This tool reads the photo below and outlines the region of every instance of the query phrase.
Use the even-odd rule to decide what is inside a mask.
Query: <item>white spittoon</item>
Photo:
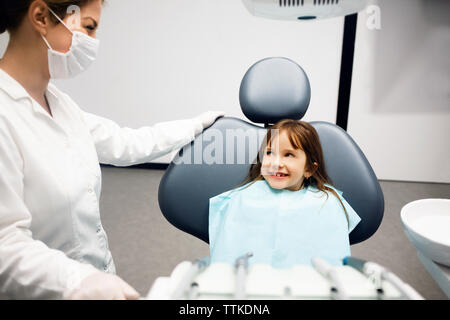
[[[437,262],[446,266],[450,266],[450,199],[423,199],[411,202],[404,206],[401,211],[401,219],[403,227],[408,238],[420,253],[421,253],[431,260]]]

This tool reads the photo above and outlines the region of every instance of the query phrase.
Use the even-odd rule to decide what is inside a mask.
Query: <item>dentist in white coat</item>
[[[98,163],[126,166],[147,162],[184,146],[221,116],[222,112],[207,112],[191,119],[166,122],[134,130],[120,127],[112,121],[83,111],[72,99],[49,82],[51,78],[67,78],[75,76],[85,70],[95,59],[98,47],[96,32],[100,19],[103,0],[0,0],[0,34],[6,31],[10,33],[10,41],[0,64],[0,298],[25,299],[138,299],[139,294],[115,274],[115,267],[108,245],[107,237],[100,220],[99,201],[101,190],[101,171]],[[80,24],[70,26],[67,22],[70,17],[66,12],[71,4],[80,7]]]

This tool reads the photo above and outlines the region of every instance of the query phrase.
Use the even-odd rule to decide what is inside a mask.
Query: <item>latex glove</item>
[[[135,300],[140,298],[139,293],[119,277],[114,275],[101,272],[96,272],[82,280],[79,287],[65,294],[65,298],[71,300]]]
[[[195,135],[199,134],[200,133],[205,129],[212,125],[216,120],[216,119],[224,116],[226,112],[220,111],[209,111],[204,113],[203,113],[198,116],[194,118],[194,120],[196,124],[195,131]]]

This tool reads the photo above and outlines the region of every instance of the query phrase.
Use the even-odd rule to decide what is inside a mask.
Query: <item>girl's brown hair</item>
[[[261,173],[262,160],[266,147],[270,147],[271,142],[275,135],[279,135],[282,132],[286,132],[289,138],[290,143],[294,148],[303,150],[306,155],[305,171],[311,173],[310,177],[303,180],[302,188],[306,188],[310,186],[314,187],[328,195],[327,191],[333,194],[340,202],[344,210],[347,220],[349,225],[349,219],[347,211],[336,191],[326,185],[333,185],[326,171],[321,144],[316,130],[308,122],[286,119],[278,122],[269,128],[266,138],[267,146],[263,143],[259,152],[255,163],[251,165],[248,175],[240,185],[251,184],[264,178]]]
[[[18,28],[26,14],[31,4],[34,0],[0,0],[0,35],[6,31],[13,32]],[[63,20],[67,14],[67,8],[72,5],[75,5],[81,7],[94,0],[42,0]],[[50,15],[50,19],[56,24],[60,22],[52,15]],[[101,1],[104,3],[104,0]]]

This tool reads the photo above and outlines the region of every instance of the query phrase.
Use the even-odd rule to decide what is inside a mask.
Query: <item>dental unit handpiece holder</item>
[[[320,258],[313,258],[311,261],[314,268],[324,277],[330,281],[331,285],[331,298],[337,300],[348,300],[349,298],[344,289],[344,286],[341,280],[337,274],[337,270],[327,262]]]
[[[375,263],[352,257],[346,257],[343,261],[345,265],[351,266],[365,275],[374,282],[377,288],[378,293],[380,294],[380,290],[382,290],[382,280],[386,281],[393,285],[402,295],[408,299],[413,300],[425,300],[422,296],[410,286],[404,282],[394,274],[385,268]]]
[[[192,298],[193,295],[191,291],[197,289],[193,287],[193,282],[197,275],[203,271],[210,263],[209,259],[211,258],[207,257],[202,259],[198,259],[193,262],[192,265],[186,273],[186,274],[179,283],[173,293],[171,298],[175,300],[182,299],[186,295],[188,295],[188,298]]]
[[[253,252],[249,252],[244,255],[236,259],[235,265],[236,277],[235,290],[235,294],[234,298],[237,300],[243,300],[246,298],[245,287],[246,276],[248,269],[248,260],[253,256]]]

